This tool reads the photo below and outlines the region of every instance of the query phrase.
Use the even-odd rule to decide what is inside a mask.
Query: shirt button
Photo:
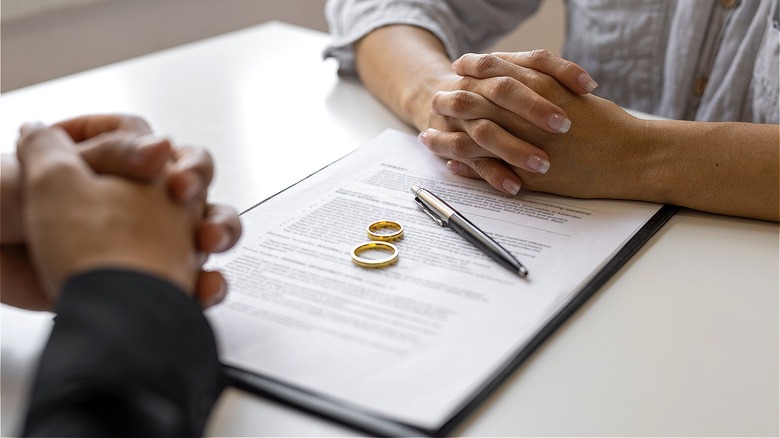
[[[702,96],[706,88],[708,80],[708,78],[703,76],[698,78],[697,78],[694,84],[694,93],[698,96]]]
[[[720,2],[723,8],[729,9],[734,8],[737,4],[737,0],[721,0]]]

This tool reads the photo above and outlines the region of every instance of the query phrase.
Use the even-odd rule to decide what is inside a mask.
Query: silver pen
[[[440,226],[444,227],[448,226],[465,238],[483,252],[511,271],[523,278],[527,277],[528,271],[512,254],[492,239],[444,201],[426,189],[413,185],[411,190],[419,207]]]

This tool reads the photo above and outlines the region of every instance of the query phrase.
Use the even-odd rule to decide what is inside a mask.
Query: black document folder
[[[239,312],[248,312],[243,302],[233,307],[242,309],[234,311],[215,325],[228,349],[225,371],[231,384],[236,387],[353,428],[363,433],[380,436],[445,436],[450,434],[527,358],[641,248],[676,212],[676,207],[658,205],[648,210],[646,206],[637,207],[650,212],[640,226],[631,231],[586,280],[565,296],[564,304],[555,307],[554,313],[544,317],[523,342],[505,352],[490,373],[467,391],[439,420],[424,425],[403,419],[361,401],[336,393],[330,394],[327,389],[308,387],[282,371],[264,371],[262,362],[266,356],[264,351],[249,359],[237,353],[232,338],[244,336],[244,324],[229,325]],[[259,314],[265,312],[264,306],[277,305],[290,285],[263,279],[253,284],[241,277],[262,275],[263,266],[259,259],[276,260],[289,249],[277,241],[283,239],[282,232],[288,232],[294,238],[298,232],[306,233],[312,230],[300,230],[298,218],[285,218],[285,212],[294,211],[284,206],[294,205],[311,216],[331,205],[345,206],[343,198],[357,199],[355,206],[360,202],[374,203],[379,212],[391,197],[397,203],[395,213],[407,216],[406,221],[412,221],[411,236],[403,239],[414,239],[416,219],[414,210],[406,207],[402,188],[408,183],[407,175],[417,178],[427,178],[427,184],[434,184],[438,178],[450,178],[436,172],[435,162],[426,165],[435,169],[424,175],[414,168],[404,169],[390,158],[385,163],[379,158],[392,155],[393,150],[385,154],[379,150],[389,143],[414,142],[403,134],[390,132],[352,154],[243,213],[245,219],[262,212],[262,216],[254,228],[251,220],[246,233],[270,233],[274,242],[264,247],[261,239],[251,250],[250,264],[257,263],[258,267],[246,271],[248,263],[244,260],[240,265],[244,271],[228,273],[248,303],[257,302],[258,307],[250,311]],[[552,229],[584,210],[569,201],[544,198],[526,200],[534,208],[552,208],[561,204],[566,211],[560,219],[551,221],[534,212],[518,209],[518,217],[531,217],[530,221],[547,221]],[[330,257],[333,268],[322,268],[323,272],[344,269],[358,282],[363,272],[358,268],[341,266],[339,256],[331,257],[324,247],[323,259]],[[406,266],[393,267],[396,271],[365,273],[372,279],[393,279],[395,275],[412,272],[408,261]],[[398,187],[389,187],[387,194],[380,197],[360,191],[361,184],[383,184],[391,186],[397,183]],[[284,347],[266,353],[283,362]],[[312,244],[302,237],[298,240],[302,251],[311,251]],[[281,317],[276,313],[268,319],[276,318],[276,322],[265,326],[274,331]],[[373,173],[366,163],[373,163],[382,168]],[[483,193],[482,188],[467,186],[466,190]],[[442,181],[441,190],[450,188],[448,181]],[[338,238],[323,239],[322,247]],[[253,342],[251,338],[243,341],[245,347]],[[385,179],[380,183],[376,176],[381,173]],[[294,278],[296,270],[292,269],[287,275]],[[474,269],[491,266],[485,262]],[[306,263],[300,263],[300,269],[307,270]],[[514,200],[498,200],[514,204]],[[472,184],[457,181],[451,184]],[[344,224],[332,224],[336,229]],[[424,231],[417,229],[418,236]],[[410,148],[408,154],[416,153]],[[257,342],[271,342],[266,339]]]

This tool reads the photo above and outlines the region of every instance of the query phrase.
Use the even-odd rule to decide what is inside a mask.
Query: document
[[[214,262],[225,272],[231,287],[226,301],[207,313],[215,328],[224,364],[282,382],[312,394],[381,417],[428,430],[439,428],[486,386],[565,307],[635,233],[662,207],[654,203],[601,200],[578,200],[531,192],[512,197],[498,192],[482,181],[462,178],[447,171],[443,160],[430,153],[411,135],[388,130],[368,144],[243,214],[244,236],[235,249]],[[508,250],[529,270],[525,280],[495,262],[454,231],[440,227],[419,209],[409,188],[415,184],[437,194]],[[405,236],[394,243],[400,251],[397,263],[380,269],[363,268],[351,262],[351,248],[367,241],[366,226],[381,219],[402,223]]]

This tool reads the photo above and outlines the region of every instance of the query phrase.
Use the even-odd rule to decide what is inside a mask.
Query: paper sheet
[[[483,182],[461,178],[447,171],[442,160],[429,153],[413,136],[388,130],[372,142],[243,215],[244,236],[236,249],[215,262],[227,272],[231,290],[226,301],[208,313],[215,327],[224,363],[269,377],[377,414],[424,428],[437,428],[453,415],[515,355],[551,319],[661,206],[638,202],[571,199],[526,192],[514,198],[499,193]],[[433,191],[509,250],[529,269],[529,277],[524,280],[497,264],[450,229],[439,227],[418,208],[409,189],[412,183]],[[351,263],[350,249],[367,240],[366,225],[385,218],[403,223],[406,237],[395,243],[401,253],[397,264],[381,269],[366,269]]]

